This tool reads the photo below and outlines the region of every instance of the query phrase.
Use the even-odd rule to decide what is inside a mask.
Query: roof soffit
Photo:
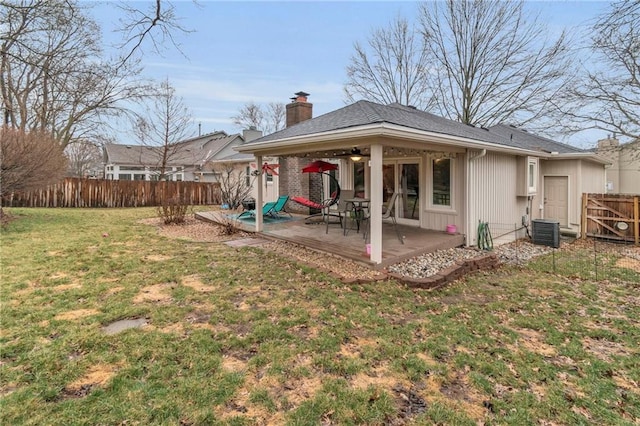
[[[370,145],[378,143],[386,146],[398,146],[429,151],[433,150],[440,151],[444,150],[461,152],[468,148],[477,149],[487,149],[519,155],[538,155],[539,153],[535,151],[486,142],[449,135],[425,131],[387,123],[376,123],[367,125],[321,133],[294,137],[240,146],[236,148],[239,152],[261,155],[283,156],[336,149],[344,149],[348,147]]]

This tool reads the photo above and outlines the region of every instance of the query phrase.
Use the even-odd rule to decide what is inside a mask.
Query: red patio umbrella
[[[334,176],[325,172],[338,169],[339,165],[320,160],[316,160],[302,168],[302,173],[313,173],[326,174],[335,184],[336,190],[331,194],[331,198],[318,202],[307,199],[299,196],[291,198],[291,200],[307,207],[318,210],[321,210],[321,213],[313,214],[306,219],[316,216],[321,216],[323,220],[327,223],[327,231],[328,233],[329,215],[329,207],[337,203],[340,196],[340,187],[338,182]]]
[[[337,164],[335,164],[320,160],[318,160],[309,164],[302,169],[302,173],[322,173],[326,171],[335,170],[339,169]]]

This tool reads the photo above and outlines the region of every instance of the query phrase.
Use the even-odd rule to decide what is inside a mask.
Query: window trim
[[[456,162],[454,157],[448,157],[438,158],[430,157],[427,166],[427,177],[428,181],[426,186],[427,188],[427,205],[426,207],[428,211],[452,214],[456,214],[456,202],[455,204],[456,196]],[[435,161],[441,159],[450,160],[449,177],[450,188],[449,193],[450,201],[449,205],[433,204],[433,193],[434,189],[433,180],[434,165]]]
[[[527,183],[527,188],[528,194],[534,194],[537,192],[538,170],[538,159],[533,157],[529,157],[527,161],[527,176],[528,180]]]

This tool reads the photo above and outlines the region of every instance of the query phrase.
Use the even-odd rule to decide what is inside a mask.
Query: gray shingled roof
[[[168,165],[174,166],[198,164],[203,161],[215,158],[216,154],[238,138],[242,140],[240,134],[228,135],[224,132],[216,132],[209,135],[204,135],[181,142],[171,148],[171,153],[169,157]],[[162,148],[157,146],[132,145],[116,144],[105,144],[105,149],[107,157],[109,163],[114,164],[139,165],[153,166],[158,164],[162,153]]]
[[[537,151],[552,152],[557,152],[561,154],[567,154],[587,152],[576,147],[536,135],[509,125],[501,125],[489,127],[489,131],[496,134],[509,141],[510,146],[513,146]]]
[[[493,138],[488,131],[456,122],[419,110],[397,104],[383,105],[363,100],[342,108],[303,122],[255,140],[248,144],[264,142],[325,132],[379,123],[388,123],[431,132],[468,138],[486,142],[494,142]]]
[[[254,143],[266,142],[368,125],[387,123],[418,130],[459,137],[511,147],[537,151],[541,150],[551,152],[568,153],[585,152],[577,148],[534,135],[510,126],[499,125],[488,129],[475,127],[457,122],[409,107],[398,104],[383,105],[367,101],[358,102],[265,136],[244,145],[249,146]]]

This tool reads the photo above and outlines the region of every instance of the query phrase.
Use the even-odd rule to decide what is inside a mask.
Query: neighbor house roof
[[[168,165],[174,166],[183,165],[190,165],[202,163],[212,159],[226,147],[236,141],[242,142],[242,136],[238,134],[228,135],[222,131],[204,135],[180,142],[170,147],[170,154],[168,160]],[[162,153],[162,147],[156,146],[113,144],[105,144],[106,161],[110,164],[141,165],[149,166],[158,164]]]

